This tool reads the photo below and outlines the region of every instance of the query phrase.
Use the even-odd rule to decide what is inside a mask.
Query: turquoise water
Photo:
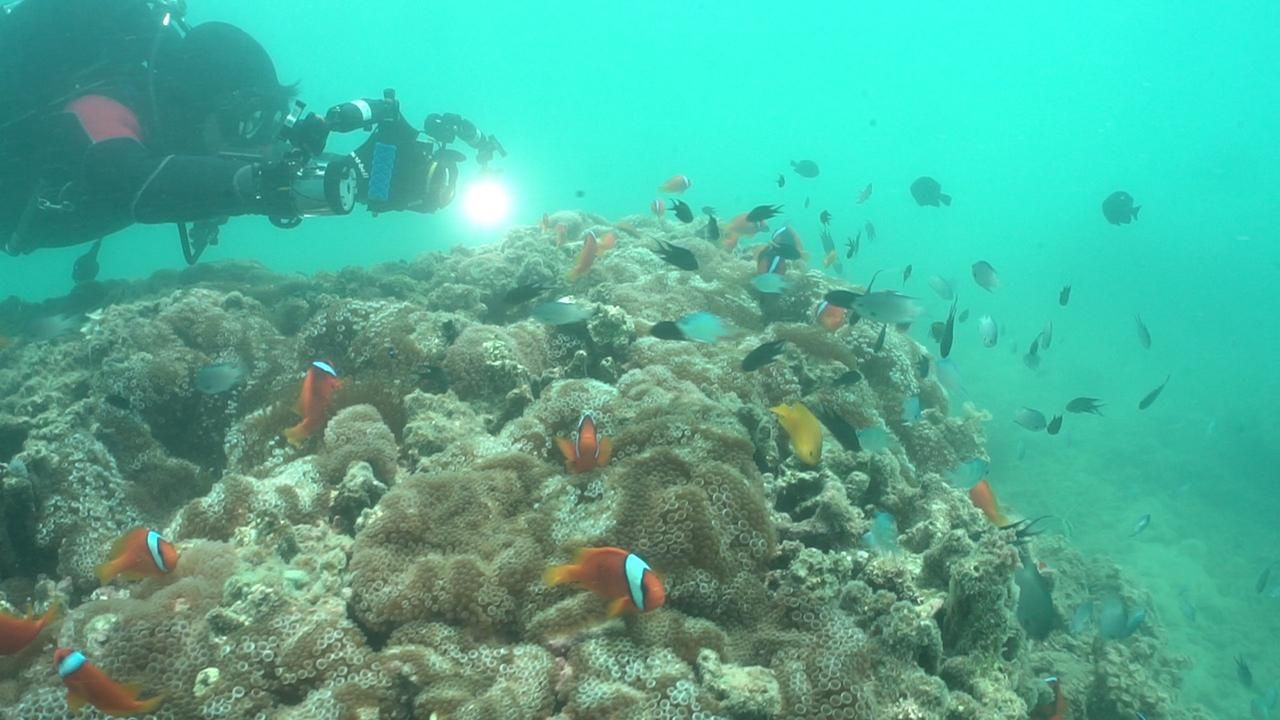
[[[1080,3],[1053,9],[1004,2],[979,11],[942,3],[810,3],[805,7],[714,2],[617,7],[602,3],[270,3],[226,0],[192,3],[191,20],[227,19],[251,32],[271,51],[284,81],[301,80],[303,98],[317,107],[395,87],[413,119],[436,111],[458,111],[501,138],[512,155],[499,165],[516,201],[511,223],[532,224],[546,211],[576,206],[611,218],[644,210],[660,181],[678,172],[694,179],[686,200],[728,213],[778,201],[813,249],[820,209],[830,209],[838,241],[872,219],[880,234],[849,267],[849,279],[864,282],[881,267],[891,279],[909,262],[915,271],[905,290],[926,300],[935,320],[947,307],[924,284],[932,273],[951,278],[973,316],[960,330],[954,357],[973,403],[991,411],[992,482],[1006,504],[1023,514],[1069,516],[1078,548],[1113,558],[1147,587],[1172,643],[1193,660],[1184,695],[1224,717],[1244,717],[1250,696],[1235,678],[1232,654],[1245,654],[1260,686],[1280,684],[1280,602],[1253,593],[1255,575],[1280,556],[1275,529],[1280,508],[1274,356],[1279,343],[1271,298],[1279,277],[1280,177],[1280,53],[1274,48],[1280,9],[1275,3]],[[314,219],[286,233],[255,217],[233,220],[210,259],[255,258],[277,270],[309,272],[384,261],[500,237],[505,228],[475,229],[456,208],[442,214]],[[182,264],[172,227],[133,228],[106,241],[101,278],[135,277]],[[0,260],[0,292],[35,300],[68,291],[74,248]],[[1106,418],[1070,415],[1060,436],[1030,435],[1008,420],[1025,404],[1050,412],[1078,394],[1103,398]],[[1117,188],[1129,191],[1144,208],[1136,224],[1115,228],[1102,220],[1100,201]],[[944,209],[916,207],[906,189],[915,176],[937,177],[956,202]],[[1019,357],[1048,319],[1054,322],[1054,343],[1035,373]],[[981,258],[998,268],[1003,286],[990,295],[969,280],[969,265]],[[976,319],[990,313],[1006,329],[998,347],[987,350],[977,341]],[[821,176],[808,181],[788,171],[789,159],[819,161]],[[1149,410],[1138,412],[1137,400],[1171,373],[1168,389]],[[1137,344],[1133,314],[1141,313],[1155,338],[1149,351]],[[1192,624],[1178,611],[1178,591],[1185,586],[1200,611]],[[1154,517],[1147,532],[1129,539],[1132,524],[1146,512]],[[875,193],[863,207],[852,199],[870,181]],[[1069,307],[1057,306],[1058,288],[1074,287]]]

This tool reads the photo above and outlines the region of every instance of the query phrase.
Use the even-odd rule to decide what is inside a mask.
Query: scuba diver
[[[295,227],[305,216],[348,214],[358,202],[374,213],[405,210],[432,214],[453,200],[462,154],[447,146],[458,139],[475,148],[482,169],[496,154],[507,155],[498,141],[457,114],[429,115],[422,130],[406,122],[392,89],[380,97],[339,104],[319,117],[294,100],[296,87],[280,84],[273,61],[260,43],[235,26],[215,21],[187,27],[184,0],[25,0],[0,10],[0,158],[0,247],[11,255],[93,242],[135,224],[176,223],[187,263],[194,263],[206,247],[217,242],[218,227],[233,215],[263,215],[279,228]],[[369,138],[348,155],[324,152],[329,133],[370,130]]]

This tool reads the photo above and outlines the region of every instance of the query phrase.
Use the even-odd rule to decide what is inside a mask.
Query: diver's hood
[[[286,111],[291,90],[280,85],[274,64],[265,48],[244,31],[228,23],[208,22],[195,27],[182,38],[170,37],[161,43],[151,64],[153,88],[157,114],[164,136],[188,150],[199,143],[199,126],[211,113],[216,115],[224,135],[229,138],[246,137],[269,123],[269,115]]]

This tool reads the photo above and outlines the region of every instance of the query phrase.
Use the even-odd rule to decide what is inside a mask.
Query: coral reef
[[[879,328],[863,321],[831,332],[811,325],[811,309],[833,283],[819,272],[791,269],[792,286],[780,298],[754,292],[750,251],[723,252],[683,227],[637,217],[616,225],[582,212],[550,215],[548,229],[516,228],[502,243],[310,278],[280,278],[251,263],[212,263],[35,306],[6,300],[4,317],[18,324],[57,313],[86,313],[75,333],[0,347],[0,595],[11,610],[62,601],[67,614],[22,654],[0,660],[0,720],[60,720],[71,716],[47,653],[54,645],[80,648],[108,674],[166,697],[155,718],[583,720],[816,718],[988,720],[1027,717],[1054,698],[1046,677],[1056,676],[1074,719],[1203,717],[1175,698],[1185,661],[1168,651],[1156,616],[1123,639],[1106,640],[1063,622],[1072,609],[1105,590],[1138,608],[1150,600],[1105,562],[1082,559],[1059,538],[1034,538],[1029,547],[1055,600],[1054,628],[1045,640],[1029,639],[1016,618],[1020,557],[1013,532],[995,529],[944,476],[966,460],[985,457],[982,411],[954,403],[935,377],[917,372],[927,351],[906,333],[890,332],[878,349]],[[608,620],[603,599],[574,585],[547,587],[542,572],[583,547],[621,546],[647,560],[666,586],[665,607]],[[112,539],[138,524],[155,528],[179,545],[181,560],[170,575],[99,588],[92,571]],[[768,407],[801,401],[858,429],[883,428],[883,446],[846,447],[828,432],[817,464],[800,463]],[[284,441],[306,366],[318,358],[333,364],[343,380],[319,431],[295,449]],[[571,294],[591,313],[583,323],[547,327],[502,299],[507,288],[543,282],[547,297]],[[555,445],[588,410],[615,450],[607,465],[571,475]],[[646,337],[652,324],[701,309],[717,313],[738,330],[714,345]],[[587,229],[619,233],[619,244],[572,284],[563,278]],[[246,371],[234,388],[205,394],[193,382],[201,366],[235,359]],[[645,246],[659,238],[691,249],[701,268],[691,273],[668,266]],[[745,353],[770,339],[786,341],[778,360],[750,374],[738,369]],[[868,542],[879,513],[892,513],[898,534],[889,545]],[[854,385],[834,381],[852,369],[863,378]]]

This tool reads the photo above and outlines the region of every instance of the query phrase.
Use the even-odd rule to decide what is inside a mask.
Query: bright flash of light
[[[463,211],[469,221],[476,225],[488,227],[496,225],[507,219],[511,206],[511,198],[507,188],[495,178],[481,178],[466,188],[463,199]]]

